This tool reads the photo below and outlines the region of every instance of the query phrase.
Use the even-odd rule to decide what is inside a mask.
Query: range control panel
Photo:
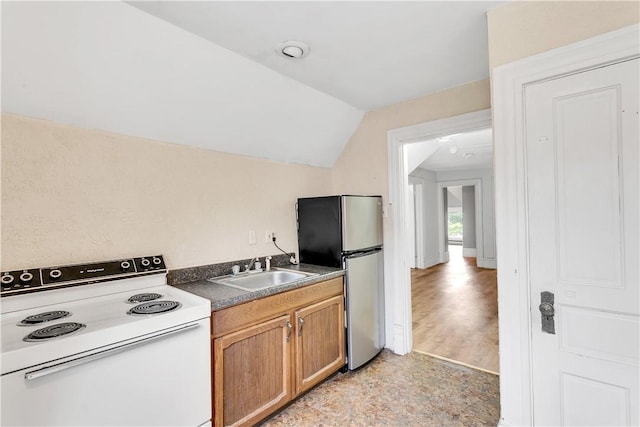
[[[40,291],[54,288],[81,285],[111,280],[115,280],[150,274],[166,273],[166,267],[162,255],[150,256],[86,264],[82,264],[10,271],[0,272],[0,296],[6,296]]]

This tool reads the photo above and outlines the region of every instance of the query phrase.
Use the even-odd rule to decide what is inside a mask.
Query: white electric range
[[[1,418],[1,425],[117,425],[192,426],[211,425],[210,301],[167,285],[165,264],[161,255],[88,264],[5,272],[1,274]]]

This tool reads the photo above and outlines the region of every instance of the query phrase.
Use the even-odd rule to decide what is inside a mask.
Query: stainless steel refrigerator
[[[378,196],[343,196],[300,198],[297,203],[298,235],[300,262],[310,264],[346,268],[346,324],[348,367],[351,371],[361,366],[377,355],[385,345],[384,326],[383,254],[382,213],[382,198]]]

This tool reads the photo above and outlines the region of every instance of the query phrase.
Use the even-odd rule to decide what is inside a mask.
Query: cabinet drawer
[[[333,279],[266,297],[214,312],[212,316],[212,333],[215,338],[268,319],[296,309],[319,300],[343,294],[343,276]]]

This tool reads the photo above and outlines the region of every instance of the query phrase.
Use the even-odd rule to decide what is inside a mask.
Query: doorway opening
[[[493,225],[493,182],[491,130],[487,124],[486,128],[407,143],[403,153],[410,173],[406,174],[408,186],[406,218],[408,227],[407,237],[409,261],[407,270],[410,274],[412,333],[413,350],[496,373],[498,369],[497,287],[495,270],[480,267],[495,267],[495,235]],[[419,184],[423,198],[422,213],[418,213],[416,189]],[[421,233],[414,227],[419,219],[423,222]],[[422,258],[418,254],[417,247],[421,246]]]
[[[409,175],[422,161],[447,141],[448,137],[491,128],[491,110],[485,110],[388,131],[389,163],[389,199],[387,215],[393,218],[385,233],[386,254],[385,259],[385,282],[392,284],[385,288],[385,304],[388,315],[386,324],[387,344],[396,354],[405,354],[413,350],[413,325],[412,320],[411,265],[408,242],[414,240],[408,227],[408,216],[409,181],[416,178],[415,174]],[[485,192],[488,197],[482,197],[483,202],[478,202],[477,216],[487,212],[487,219],[478,221],[476,234],[480,239],[476,242],[478,266],[482,267],[495,268],[495,237],[492,200],[493,194],[493,175],[480,177],[464,175],[465,171],[459,170],[452,173],[444,172],[436,174],[429,171],[418,174],[419,183],[423,184],[424,204],[424,229],[422,235],[430,237],[423,239],[423,260],[425,269],[446,262],[448,253],[444,238],[446,230],[442,227],[444,214],[442,191],[438,190],[438,182],[471,180],[477,178],[476,201]],[[471,154],[466,156],[469,161],[478,158]],[[464,156],[466,151],[460,150],[459,155]],[[449,149],[449,153],[456,150]]]
[[[488,109],[388,131],[388,161],[389,195],[384,215],[390,218],[389,227],[384,228],[385,250],[384,270],[385,282],[385,309],[386,317],[385,330],[387,346],[397,354],[408,354],[413,349],[410,260],[407,243],[411,238],[407,227],[408,197],[408,176],[422,161],[416,157],[407,155],[411,146],[417,146],[417,142],[432,141],[430,145],[420,144],[422,150],[435,151],[437,147],[436,139],[455,134],[491,128],[491,111]],[[440,252],[432,246],[424,249],[424,260],[430,261],[427,265],[434,265],[440,262]],[[425,203],[425,216],[438,217],[437,205]],[[495,246],[487,246],[488,251],[485,260],[495,266]],[[438,235],[437,224],[434,230],[430,221],[424,224],[424,234]],[[483,181],[483,186],[493,192],[493,179]],[[425,199],[429,191],[438,194],[431,184],[424,188]],[[494,234],[492,222],[484,221],[482,226],[490,229],[490,234]],[[424,179],[425,184],[432,179]]]

